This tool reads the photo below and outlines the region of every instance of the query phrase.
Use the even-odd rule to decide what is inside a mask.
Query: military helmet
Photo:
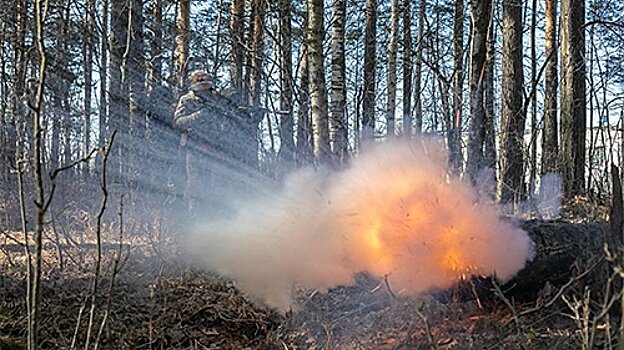
[[[197,70],[193,72],[192,73],[190,79],[191,84],[192,83],[203,83],[210,82],[210,80],[208,72],[204,70]]]

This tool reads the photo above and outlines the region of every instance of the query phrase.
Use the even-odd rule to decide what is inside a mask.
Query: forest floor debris
[[[561,303],[520,318],[518,323],[507,305],[493,297],[486,300],[457,300],[451,291],[442,298],[432,295],[415,298],[404,298],[387,283],[359,274],[354,285],[335,288],[325,292],[294,288],[295,306],[284,315],[252,301],[238,289],[235,282],[214,274],[191,269],[179,257],[163,258],[152,243],[135,241],[124,249],[125,254],[114,292],[109,321],[105,328],[100,347],[106,349],[409,349],[579,349],[580,336],[574,323],[566,314],[570,311]],[[47,245],[46,254],[50,266],[42,287],[43,302],[42,349],[70,349],[74,340],[78,349],[84,347],[88,317],[88,297],[92,280],[88,249],[93,253],[94,245],[66,247],[65,269],[51,268],[57,264],[57,245]],[[10,249],[11,264],[0,254],[0,336],[4,342],[25,340],[26,316],[23,258],[20,249]],[[104,312],[111,270],[104,270],[98,297],[97,326]],[[534,303],[514,305],[517,311],[534,307]],[[105,254],[110,260],[115,244],[111,243]],[[105,261],[104,266],[111,266],[110,261]]]

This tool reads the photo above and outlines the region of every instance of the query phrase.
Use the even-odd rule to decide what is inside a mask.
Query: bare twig
[[[27,280],[26,287],[26,297],[27,317],[29,326],[30,328],[31,308],[32,264],[32,256],[30,250],[27,229],[26,209],[24,196],[23,170],[24,160],[19,160],[17,164],[18,185],[19,191],[19,202],[20,210],[21,228],[24,241],[24,248],[27,260],[26,263],[26,276]]]
[[[74,349],[81,323],[82,315],[86,306],[87,300],[86,302],[86,297],[79,310],[77,318],[76,325],[72,339],[70,349]]]
[[[73,168],[82,163],[89,161],[97,151],[97,148],[93,148],[91,152],[83,157],[72,162],[64,166],[57,168],[51,173],[50,177],[51,187],[45,203],[44,210],[46,213],[52,201],[57,186],[56,181],[57,177],[62,173]]]
[[[93,328],[97,297],[97,290],[101,266],[101,257],[102,253],[101,244],[101,234],[102,218],[106,209],[108,196],[106,172],[106,168],[111,149],[116,135],[116,131],[114,131],[107,146],[104,150],[104,155],[102,161],[102,169],[100,185],[102,193],[102,198],[99,211],[96,218],[96,237],[97,253],[96,264],[91,295],[91,302],[87,332],[85,344],[85,350],[88,350],[90,342],[91,333]]]
[[[384,275],[383,281],[386,287],[386,289],[388,293],[391,297],[393,301],[397,301],[397,297],[390,287],[388,279],[389,275],[390,274],[385,274],[387,275]]]
[[[428,319],[417,307],[415,310],[416,314],[420,317],[423,322],[424,323],[427,336],[427,340],[429,348],[433,350],[437,350],[438,348],[437,342],[434,339],[430,324]]]
[[[547,308],[553,305],[563,294],[567,289],[580,280],[586,276],[597,266],[601,259],[596,259],[592,265],[579,275],[572,278],[564,285],[560,288],[558,292],[546,303],[538,306],[536,306],[530,309],[524,310],[517,315],[519,316],[524,316],[540,310],[544,308]]]
[[[113,267],[111,279],[108,292],[108,296],[104,315],[99,328],[95,343],[94,344],[94,349],[97,350],[99,346],[102,333],[107,322],[110,313],[113,297],[114,288],[117,275],[120,269],[119,267],[123,248],[123,194],[120,199],[119,222],[119,244],[117,253],[114,257]]]
[[[499,283],[497,282],[495,277],[492,277],[491,282],[492,280],[493,290],[495,295],[501,300],[505,303],[512,313],[512,316],[515,323],[520,329],[521,325],[519,317],[517,310],[513,304],[504,294],[500,287]]]

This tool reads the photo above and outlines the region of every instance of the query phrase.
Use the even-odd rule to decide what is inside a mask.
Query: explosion
[[[282,310],[290,306],[292,286],[296,284],[304,288],[323,289],[350,283],[357,272],[365,272],[378,277],[387,276],[394,287],[408,295],[416,296],[433,290],[446,288],[472,275],[496,275],[502,282],[511,279],[533,255],[532,242],[524,231],[502,218],[499,207],[478,193],[475,188],[463,181],[449,178],[446,173],[446,151],[442,143],[434,139],[423,139],[411,142],[399,141],[368,145],[351,163],[347,169],[338,172],[307,170],[296,171],[287,177],[283,188],[266,197],[243,201],[232,218],[203,225],[190,239],[192,250],[205,267],[235,279],[250,295]]]

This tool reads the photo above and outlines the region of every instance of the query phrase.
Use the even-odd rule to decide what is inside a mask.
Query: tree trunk
[[[387,113],[386,117],[387,121],[387,138],[394,138],[395,134],[395,114],[396,108],[397,62],[398,40],[398,27],[399,17],[398,0],[391,0],[391,27],[390,42],[388,52],[388,98]]]
[[[280,46],[281,71],[280,120],[280,134],[281,144],[279,158],[285,168],[288,169],[294,165],[294,154],[293,113],[293,100],[292,49],[292,14],[291,2],[288,0],[281,0],[279,9],[280,15],[280,37],[281,41]]]
[[[462,116],[463,94],[463,54],[464,16],[464,0],[455,0],[454,13],[454,33],[453,38],[454,58],[453,99],[453,118],[452,125],[448,133],[449,162],[451,174],[457,177],[460,175],[463,165],[463,158],[461,150],[461,132]]]
[[[324,21],[323,17],[324,9],[324,0],[308,0],[308,40],[307,45],[309,62],[311,115],[312,123],[314,154],[314,158],[317,165],[321,164],[327,160],[330,152],[328,122],[328,114],[327,95],[325,83],[325,79],[323,47],[323,39]]]
[[[84,61],[83,59],[84,79],[85,83],[84,92],[84,104],[83,135],[83,143],[82,154],[85,155],[89,153],[91,146],[91,134],[92,92],[93,83],[92,82],[93,54],[95,43],[94,37],[95,33],[93,33],[95,10],[95,0],[89,0],[86,9],[86,19],[87,27],[85,31],[85,44],[83,53]],[[83,173],[86,179],[88,175],[89,169],[89,163],[85,162],[83,166]]]
[[[70,97],[70,90],[71,82],[68,76],[70,76],[69,70],[64,65],[69,59],[67,55],[69,48],[68,40],[69,36],[70,2],[62,1],[62,13],[60,18],[59,29],[57,33],[59,37],[59,44],[57,48],[56,63],[56,69],[61,71],[61,77],[56,83],[58,87],[59,107],[57,118],[62,119],[63,151],[63,155],[62,164],[69,164],[72,160],[73,155],[71,137],[73,130],[80,130],[75,124],[71,114]],[[74,170],[67,171],[66,178],[70,178]],[[61,191],[60,197],[64,199],[64,191]]]
[[[333,4],[333,15],[331,45],[331,96],[329,124],[330,134],[330,144],[333,156],[336,162],[341,163],[347,151],[347,140],[346,99],[346,88],[345,75],[346,71],[345,62],[345,28],[346,0],[335,0]]]
[[[215,37],[213,66],[212,67],[211,79],[213,84],[213,86],[217,86],[218,80],[218,74],[222,63],[221,50],[222,28],[222,21],[224,9],[223,8],[223,0],[218,0],[217,5],[217,11],[216,26],[215,30],[216,32]]]
[[[190,24],[190,0],[179,0],[177,18],[177,55],[177,82],[179,91],[183,91],[186,83],[186,76],[189,57]]]
[[[66,43],[67,39],[67,35],[65,17],[67,5],[67,1],[63,1],[58,4],[57,12],[53,24],[55,28],[55,34],[54,38],[55,48],[51,57],[51,63],[54,68],[51,72],[53,77],[50,82],[51,102],[52,111],[51,119],[52,129],[51,127],[50,144],[51,150],[50,154],[49,165],[50,169],[56,169],[63,161],[64,152],[62,146],[62,136],[70,131],[71,118],[66,117],[69,112],[66,108],[68,93],[66,92],[67,87],[70,83],[67,79],[67,71],[65,67],[67,47]]]
[[[622,199],[622,186],[620,180],[620,173],[619,168],[612,163],[611,168],[612,196],[612,201],[610,209],[609,222],[609,233],[607,236],[607,241],[610,251],[616,256],[618,255],[618,251],[624,242],[624,233],[623,229],[624,219],[624,211]],[[624,258],[620,257],[621,261]]]
[[[568,199],[583,193],[585,181],[584,167],[585,161],[586,115],[585,99],[586,99],[584,54],[585,50],[585,36],[584,32],[585,16],[585,9],[584,0],[562,0],[561,5],[562,30],[561,51],[561,161],[561,171],[563,179],[564,194]]]
[[[404,0],[403,5],[403,131],[403,135],[410,136],[412,121],[412,108],[411,104],[412,96],[412,72],[413,68],[412,55],[412,44],[411,21],[411,0]]]
[[[244,28],[243,24],[244,8],[244,0],[233,0],[231,3],[230,26],[232,60],[231,69],[232,83],[235,93],[235,101],[241,104],[243,93],[243,67],[244,57],[243,48]]]
[[[139,160],[144,158],[143,147],[139,144],[145,139],[147,122],[145,113],[141,101],[145,101],[146,97],[145,86],[146,70],[145,59],[145,52],[143,32],[144,19],[143,12],[143,0],[131,0],[131,30],[128,54],[128,60],[127,71],[129,90],[129,107],[130,113],[129,136],[127,144],[130,151],[128,156],[130,157],[129,166],[128,181],[131,189],[136,189],[141,185],[141,181],[145,178],[145,167],[139,166],[140,162]],[[136,193],[130,192],[132,196]]]
[[[483,163],[485,167],[493,170],[494,183],[496,179],[496,136],[494,124],[495,119],[494,102],[494,85],[495,41],[494,26],[490,24],[487,42],[486,52],[484,96],[485,117],[484,122],[484,159]],[[492,192],[492,196],[496,195]]]
[[[366,0],[366,11],[364,65],[364,77],[363,107],[362,126],[362,138],[365,140],[373,140],[375,131],[375,101],[376,67],[376,51],[377,19],[377,5],[376,0]]]
[[[129,104],[132,114],[132,119],[131,126],[136,126],[136,131],[134,128],[130,130],[135,133],[136,139],[142,139],[143,135],[142,133],[145,128],[145,117],[140,105],[140,101],[144,98],[147,72],[146,67],[145,60],[144,29],[143,0],[131,0],[131,23],[130,46],[128,51],[127,74],[130,91],[130,99]]]
[[[415,133],[419,135],[422,131],[423,120],[422,109],[422,67],[424,40],[424,24],[425,18],[426,0],[420,0],[419,7],[418,32],[415,62],[414,93],[416,99],[415,103],[414,122]],[[411,125],[410,127],[408,135],[411,135]]]
[[[253,0],[252,7],[253,29],[252,36],[251,65],[249,75],[249,106],[260,107],[261,84],[263,75],[264,39],[264,24],[266,0]]]
[[[558,87],[557,66],[557,26],[556,22],[557,12],[557,0],[546,0],[545,4],[546,8],[545,13],[545,54],[546,60],[544,84],[545,85],[544,100],[544,111],[542,141],[542,166],[541,173],[544,174],[558,171],[558,132],[557,109],[557,91]]]
[[[11,184],[10,170],[12,165],[15,164],[11,154],[13,147],[9,143],[9,134],[12,127],[11,119],[8,114],[10,102],[9,100],[10,92],[8,81],[10,79],[3,79],[0,83],[0,145],[1,149],[0,154],[0,181],[7,185]],[[0,45],[0,76],[7,77],[7,73],[8,65],[6,61],[7,55],[5,52],[8,48],[4,43],[10,42],[8,32],[8,24],[12,20],[3,20],[0,24],[0,41],[4,45]],[[0,192],[5,193],[1,188]]]
[[[43,175],[43,165],[44,161],[43,156],[45,150],[42,147],[42,141],[44,137],[44,131],[42,128],[42,106],[44,99],[44,92],[46,79],[47,63],[47,55],[44,40],[44,33],[45,13],[43,7],[42,0],[35,0],[35,20],[36,28],[35,37],[37,49],[39,57],[37,86],[31,107],[33,114],[34,129],[33,130],[33,160],[35,191],[35,225],[34,240],[35,246],[33,271],[31,292],[30,307],[31,314],[28,335],[28,350],[34,350],[38,348],[39,340],[39,324],[41,312],[41,305],[40,284],[42,272],[43,260],[42,254],[44,222],[46,210],[46,204],[44,200]]]
[[[128,88],[126,74],[126,62],[125,53],[127,49],[129,9],[127,0],[111,0],[111,17],[110,22],[111,28],[110,47],[111,45],[110,70],[110,85],[109,89],[110,93],[108,126],[113,130],[125,130],[129,124],[128,93]],[[125,174],[125,164],[124,159],[127,149],[127,140],[122,138],[117,152],[115,162],[116,168],[114,175],[121,177]]]
[[[151,11],[152,22],[150,46],[150,53],[149,78],[148,77],[150,91],[154,89],[154,87],[161,85],[162,81],[162,65],[163,43],[163,25],[162,0],[153,0]]]
[[[467,155],[466,172],[470,178],[474,181],[483,165],[484,129],[485,112],[484,107],[484,83],[487,33],[491,21],[492,5],[492,0],[477,0],[469,2],[471,15],[472,31],[470,70],[470,85],[469,89],[470,99],[470,112],[471,118],[469,130],[468,148]]]
[[[101,13],[102,19],[102,33],[100,39],[100,63],[99,61],[100,77],[99,114],[99,125],[98,129],[99,133],[99,140],[98,144],[102,147],[105,143],[106,137],[106,126],[108,125],[107,100],[108,88],[107,84],[108,78],[108,54],[109,50],[108,27],[108,0],[102,0],[102,8]],[[112,43],[112,37],[111,39],[111,45]]]
[[[537,122],[537,94],[533,93],[531,97],[531,128],[530,155],[529,168],[530,166],[529,178],[528,195],[530,196],[535,193],[535,186],[537,175],[537,132],[538,127]],[[530,86],[537,86],[537,61],[536,32],[537,10],[537,0],[532,0],[531,15],[530,37],[531,55],[531,82]]]
[[[523,152],[523,140],[526,117],[523,110],[523,100],[524,96],[523,83],[523,70],[522,61],[523,57],[522,42],[522,2],[518,0],[503,0],[503,39],[502,62],[502,125],[501,129],[502,133],[501,141],[502,145],[501,194],[501,201],[518,203],[522,200],[524,193]]]
[[[13,44],[14,50],[14,60],[13,64],[14,78],[14,82],[13,93],[11,97],[11,109],[9,113],[12,119],[13,126],[8,136],[11,147],[10,153],[12,158],[10,164],[14,164],[21,158],[24,151],[26,140],[23,131],[25,127],[25,117],[26,115],[21,98],[24,94],[26,86],[26,77],[28,57],[25,41],[27,30],[29,1],[23,0],[16,1],[15,20],[15,40]]]
[[[297,143],[296,147],[297,151],[297,164],[300,166],[304,166],[308,164],[310,160],[312,152],[311,126],[311,122],[309,114],[310,104],[309,81],[309,76],[307,48],[307,18],[304,21],[304,29],[302,47],[302,55],[300,69],[300,73],[299,98],[298,103],[299,105],[297,119]]]

